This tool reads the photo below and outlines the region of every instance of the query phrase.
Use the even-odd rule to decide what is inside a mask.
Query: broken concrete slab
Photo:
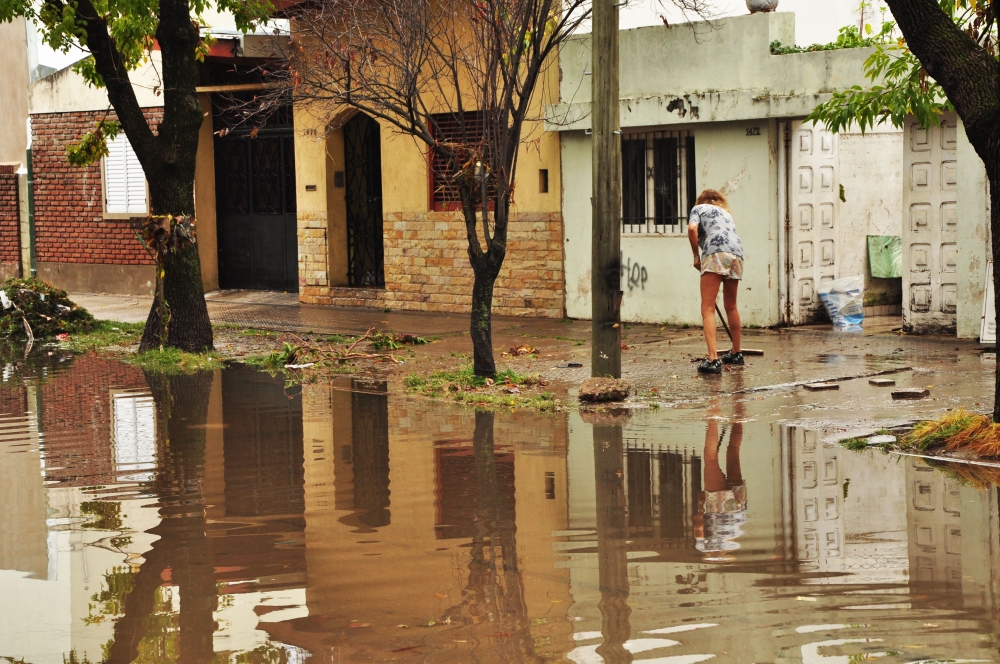
[[[868,446],[880,446],[890,444],[894,444],[898,441],[895,435],[876,435],[867,439]]]
[[[807,390],[812,391],[822,391],[839,390],[841,386],[837,383],[829,382],[825,382],[823,383],[815,383],[805,384],[804,386]]]
[[[603,403],[624,401],[629,395],[631,391],[630,385],[626,380],[607,378],[590,378],[585,380],[579,391],[579,398],[580,402],[597,403]]]
[[[896,381],[892,379],[884,378],[874,378],[870,379],[869,384],[876,387],[892,387],[896,385]]]
[[[921,399],[930,395],[929,389],[925,388],[905,388],[903,389],[895,390],[891,393],[894,400],[910,399]]]

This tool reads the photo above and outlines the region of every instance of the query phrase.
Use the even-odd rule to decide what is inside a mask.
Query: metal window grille
[[[461,155],[468,156],[474,153],[485,151],[486,115],[481,111],[465,111],[463,117],[456,113],[436,114],[432,116],[431,130],[435,138],[443,143],[452,144]],[[447,159],[436,152],[431,152],[431,167],[432,209],[439,211],[461,209],[461,199],[454,169]],[[490,182],[488,195],[492,196],[496,190],[495,182]]]
[[[684,234],[688,217],[697,197],[694,136],[689,131],[661,131],[627,134],[622,139],[622,212],[623,234]]]

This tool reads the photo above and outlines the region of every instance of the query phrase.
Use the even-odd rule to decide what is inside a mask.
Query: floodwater
[[[136,368],[88,356],[73,358],[55,354],[21,368],[8,364],[0,392],[0,660],[30,664],[112,663],[531,662],[690,664],[701,662],[844,664],[877,659],[885,662],[998,661],[1000,598],[1000,519],[997,489],[985,478],[960,478],[961,469],[932,469],[919,460],[849,452],[827,442],[835,427],[773,420],[767,403],[729,395],[700,410],[661,409],[620,421],[585,422],[579,414],[481,413],[426,401],[388,396],[381,385],[344,381],[286,388],[280,380],[241,366],[199,376],[146,376]]]

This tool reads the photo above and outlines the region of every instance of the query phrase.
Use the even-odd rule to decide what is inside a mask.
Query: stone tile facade
[[[390,309],[466,313],[470,311],[473,274],[468,258],[465,222],[460,212],[389,213],[384,220],[385,290],[326,286],[326,230],[300,218],[299,225],[300,262],[300,300],[306,303],[345,306],[386,307]],[[564,313],[562,219],[559,213],[512,213],[508,236],[508,248],[505,261],[494,292],[494,314],[534,317],[562,317]]]

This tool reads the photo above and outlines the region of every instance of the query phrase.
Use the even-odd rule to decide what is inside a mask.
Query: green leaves
[[[103,22],[110,38],[123,60],[126,70],[131,71],[148,61],[154,47],[156,33],[159,26],[159,0],[44,0],[39,4],[26,0],[0,0],[0,23],[21,16],[38,22],[45,43],[55,50],[67,52],[75,46],[87,51],[88,37],[83,12]],[[273,9],[272,0],[190,0],[191,20],[200,23],[202,14],[210,10],[231,14],[238,30],[245,32],[251,31],[270,20]],[[74,65],[74,70],[97,88],[104,85],[90,58]]]
[[[115,139],[120,130],[119,122],[108,120],[101,120],[97,122],[95,130],[83,136],[79,143],[68,145],[66,154],[68,162],[72,165],[80,167],[85,167],[97,162],[109,154],[106,141]]]
[[[902,40],[889,44],[877,44],[875,52],[864,62],[864,72],[869,81],[882,83],[866,89],[859,86],[834,94],[830,100],[816,107],[806,119],[821,123],[835,133],[847,129],[856,124],[863,134],[876,125],[888,122],[897,128],[902,127],[908,114],[912,114],[921,126],[926,127],[939,124],[941,113],[954,110],[942,88],[928,76],[920,63]]]

